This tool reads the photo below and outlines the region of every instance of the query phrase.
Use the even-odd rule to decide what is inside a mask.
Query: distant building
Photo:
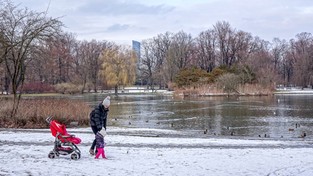
[[[140,54],[141,47],[140,44],[141,46],[140,42],[133,40],[132,41],[132,48],[135,52],[136,54],[137,62],[140,63],[141,52]]]
[[[137,63],[136,66],[137,64],[136,79],[136,83],[134,84],[138,85],[142,85],[142,80],[140,71],[141,59],[141,54],[140,50],[141,50],[140,42],[133,40],[132,41],[132,48],[133,50],[136,54]]]

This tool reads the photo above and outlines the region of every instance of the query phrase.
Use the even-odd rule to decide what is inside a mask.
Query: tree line
[[[311,33],[305,32],[297,34],[294,39],[287,41],[283,39],[275,38],[270,42],[244,31],[232,28],[229,22],[219,21],[211,28],[194,37],[183,31],[175,33],[165,32],[141,42],[141,57],[137,56],[130,46],[122,46],[110,41],[84,40],[78,40],[74,34],[62,30],[63,24],[60,18],[51,18],[44,12],[37,12],[24,8],[20,8],[8,0],[1,0],[0,5],[0,84],[2,93],[14,93],[14,99],[18,99],[21,92],[44,91],[52,89],[62,92],[73,89],[82,93],[87,90],[96,92],[100,89],[116,88],[122,86],[143,83],[151,87],[158,86],[166,88],[173,84],[177,84],[178,76],[188,77],[188,70],[198,69],[207,73],[219,73],[215,69],[231,70],[239,76],[241,83],[257,83],[272,86],[277,84],[290,85],[298,85],[304,87],[311,86],[313,79],[313,38]]]
[[[281,84],[286,86],[295,85],[303,87],[312,86],[313,80],[313,38],[311,33],[304,32],[296,35],[295,39],[288,41],[276,38],[271,42],[266,41],[245,31],[234,29],[227,21],[219,21],[212,28],[202,32],[194,38],[189,34],[183,31],[176,33],[167,32],[142,42],[142,58],[141,75],[148,83],[152,85],[156,84],[163,85],[173,82],[181,70],[197,68],[210,73],[217,68],[224,68],[224,70],[237,70],[237,74],[241,74],[241,83],[260,83],[264,85],[271,86]]]
[[[81,41],[77,40],[74,34],[62,31],[63,24],[59,18],[54,18],[48,17],[46,12],[37,12],[24,8],[20,8],[8,0],[1,0],[0,4],[0,84],[2,93],[13,94],[13,109],[10,117],[14,117],[17,112],[19,101],[23,92],[37,92],[50,90],[62,92],[75,89],[83,93],[84,89],[92,90],[96,92],[99,86],[106,87],[117,87],[121,85],[131,84],[135,79],[134,71],[136,67],[136,60],[132,50],[128,47],[121,46],[109,41]]]

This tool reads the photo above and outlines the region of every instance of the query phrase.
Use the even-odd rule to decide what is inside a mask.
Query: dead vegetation
[[[263,96],[272,95],[274,91],[270,88],[265,87],[257,84],[251,84],[239,85],[236,89],[236,91],[231,92],[227,92],[220,88],[215,84],[209,84],[204,86],[196,87],[188,87],[177,89],[175,89],[175,95],[178,96],[233,96],[231,95],[238,96]]]
[[[49,116],[52,116],[56,120],[67,125],[73,122],[79,126],[87,126],[89,123],[89,114],[91,109],[85,102],[77,100],[73,100],[62,98],[42,98],[44,97],[36,98],[25,98],[20,100],[18,111],[15,119],[9,118],[13,102],[12,98],[0,98],[0,127],[3,128],[46,128],[50,125],[44,120]]]

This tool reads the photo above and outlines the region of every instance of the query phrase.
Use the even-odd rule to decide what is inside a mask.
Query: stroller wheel
[[[78,153],[75,153],[71,154],[71,159],[76,160],[77,160],[81,157],[80,156]]]
[[[53,159],[57,156],[56,153],[52,152],[51,151],[48,155],[49,158],[52,159]]]

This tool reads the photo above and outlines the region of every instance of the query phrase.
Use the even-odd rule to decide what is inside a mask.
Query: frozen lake
[[[313,95],[285,95],[245,97],[213,97],[191,98],[177,98],[167,95],[139,95],[133,94],[131,95],[120,95],[117,97],[111,95],[111,106],[109,114],[109,125],[115,127],[143,128],[160,129],[168,129],[181,130],[200,137],[204,137],[209,135],[213,136],[234,137],[265,138],[296,139],[306,134],[306,138],[312,138],[312,134],[313,120],[312,116],[313,112]],[[100,102],[106,95],[102,94],[91,94],[80,96],[75,98],[83,99],[93,106]]]

